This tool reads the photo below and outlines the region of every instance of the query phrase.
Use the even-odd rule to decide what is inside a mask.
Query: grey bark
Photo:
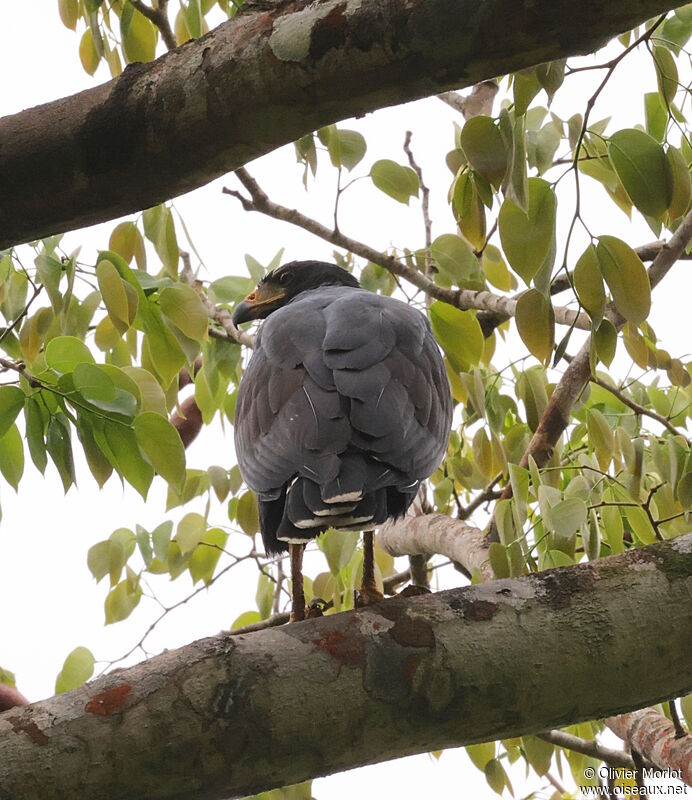
[[[0,248],[138,211],[200,186],[226,172],[326,124],[387,106],[474,84],[494,76],[569,55],[591,52],[612,36],[676,5],[672,0],[458,0],[394,0],[387,2],[352,0],[293,0],[251,7],[197,41],[189,42],[154,62],[129,66],[119,78],[82,93],[0,119]]]
[[[0,796],[1,800],[122,799],[135,797],[208,800],[246,794],[408,754],[545,730],[645,706],[692,690],[692,535],[592,563],[410,599],[394,598],[368,608],[245,635],[212,637],[109,675],[70,693],[0,715]]]

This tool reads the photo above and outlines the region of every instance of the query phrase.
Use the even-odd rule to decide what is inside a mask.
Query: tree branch
[[[661,770],[674,773],[679,779],[692,786],[692,736],[688,735],[677,739],[674,724],[653,708],[645,708],[637,711],[606,718],[605,723],[615,734],[626,742],[634,750]]]
[[[234,172],[250,195],[250,199],[235,191],[224,187],[223,192],[238,199],[246,211],[256,211],[276,219],[287,222],[303,229],[324,240],[349,251],[383,267],[393,274],[408,281],[433,298],[465,310],[473,309],[490,311],[505,318],[515,316],[517,299],[496,295],[490,292],[464,289],[453,290],[441,287],[423,273],[400,262],[397,258],[378,251],[366,244],[353,239],[336,230],[331,229],[293,209],[282,206],[271,200],[244,167]],[[589,330],[591,325],[588,315],[566,308],[554,307],[555,321],[561,324]]]
[[[482,531],[461,521],[439,514],[428,514],[417,516],[406,516],[395,521],[388,522],[379,529],[378,540],[381,546],[393,556],[420,554],[429,557],[435,554],[443,555],[462,565],[468,573],[478,570],[485,580],[492,580],[493,574],[490,565]]]
[[[577,355],[573,358],[555,389],[545,409],[527,449],[520,462],[521,466],[526,467],[531,456],[539,466],[545,465],[550,458],[557,442],[569,423],[572,408],[591,377],[590,355],[591,337],[589,337]],[[690,211],[666,244],[662,245],[648,271],[650,282],[652,289],[659,283],[678,259],[692,239],[692,211]],[[624,324],[624,320],[611,303],[606,312],[607,318],[619,329]],[[502,499],[512,497],[511,483],[503,490]],[[497,533],[492,525],[487,538],[496,539]]]
[[[142,0],[130,0],[131,5],[144,16],[152,22],[159,30],[162,36],[164,42],[168,50],[174,50],[177,46],[177,42],[169,21],[167,13],[167,8],[168,0],[159,0],[157,9],[146,5]]]
[[[692,534],[596,562],[409,599],[394,598],[363,609],[254,633],[205,639],[124,670],[118,670],[74,691],[0,715],[0,798],[100,800],[107,785],[109,800],[143,796],[156,800],[238,796],[397,756],[545,730],[650,704],[692,690],[692,670],[689,659],[689,621],[692,616]],[[624,681],[619,670],[603,667],[626,662],[637,681]],[[641,648],[641,641],[656,641],[654,648]]]
[[[646,416],[656,421],[668,430],[674,435],[681,435],[685,438],[681,431],[672,424],[669,419],[659,414],[652,409],[649,409],[637,403],[629,397],[621,390],[598,377],[592,374],[590,378],[591,382],[603,388],[610,393],[637,414],[642,416]]]
[[[8,189],[0,197],[0,248],[110,219],[146,208],[188,191],[327,124],[384,107],[478,83],[495,76],[578,53],[592,52],[609,38],[675,6],[674,0],[612,0],[605,11],[601,0],[419,0],[362,3],[356,0],[300,0],[262,5],[238,15],[200,39],[173,50],[151,64],[131,64],[119,78],[81,93],[0,120],[0,173]],[[580,25],[565,25],[565,20],[577,18]]]
[[[538,737],[557,746],[595,758],[602,761],[610,766],[617,768],[635,769],[635,764],[631,756],[624,752],[603,746],[597,740],[589,740],[578,737],[560,730],[553,730],[537,734]]]

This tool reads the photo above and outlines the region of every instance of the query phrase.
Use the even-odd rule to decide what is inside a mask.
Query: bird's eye
[[[292,277],[290,273],[286,272],[280,275],[279,282],[281,285],[285,285],[289,283]]]

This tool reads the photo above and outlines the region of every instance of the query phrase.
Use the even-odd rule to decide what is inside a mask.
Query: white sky
[[[51,695],[65,656],[77,645],[87,646],[103,662],[120,657],[132,647],[159,612],[155,602],[144,599],[129,621],[104,628],[105,581],[96,586],[86,566],[87,549],[119,527],[141,524],[150,530],[165,518],[165,484],[157,477],[145,505],[130,487],[123,489],[114,477],[100,493],[83,462],[77,464],[79,486],[64,497],[56,471],[50,464],[43,481],[27,455],[25,474],[18,496],[4,482],[0,489],[3,517],[0,526],[0,665],[17,673],[18,686],[32,701]],[[37,0],[0,6],[0,29],[4,32],[0,58],[0,116],[81,90],[110,77],[102,65],[94,79],[83,72],[77,53],[79,37],[61,25],[54,0]],[[243,274],[245,252],[266,264],[280,247],[286,247],[285,258],[330,258],[332,247],[286,225],[242,212],[235,200],[220,193],[223,185],[236,185],[231,175],[174,201],[206,265],[199,277],[212,280],[225,274]],[[443,158],[453,145],[452,119],[461,120],[441,102],[433,99],[377,113],[345,124],[364,133],[370,149],[357,174],[366,174],[372,161],[385,156],[406,163],[401,147],[407,127],[414,131],[413,150],[431,188],[434,236],[454,231],[453,218],[444,198],[451,178]],[[448,751],[437,763],[425,754],[316,781],[312,791],[320,800],[392,794],[403,800],[435,795],[449,797],[495,797],[482,776],[459,751]],[[147,641],[151,653],[183,644],[227,628],[239,613],[253,607],[257,574],[254,565],[235,568],[219,583],[167,617]],[[414,201],[409,209],[379,194],[363,180],[342,198],[341,230],[382,250],[391,244],[419,247],[424,240],[419,204]],[[304,193],[291,145],[249,166],[251,171],[273,198],[330,224],[335,171],[321,158],[317,190]],[[687,310],[692,282],[687,264],[679,264],[655,298],[651,322],[666,348],[679,357],[690,350],[689,341],[679,342],[682,332],[689,337]],[[591,118],[616,115],[613,129],[643,122],[642,92],[656,89],[653,69],[645,58],[636,58],[636,79],[627,66],[618,70]],[[594,233],[615,233],[635,245],[655,238],[638,217],[633,225],[605,199],[602,190],[583,177],[583,210]],[[230,428],[223,432],[217,421],[188,450],[188,467],[234,464]],[[115,221],[64,237],[66,251],[83,244],[82,259],[93,259],[97,248],[105,248]],[[164,578],[151,583],[158,597],[167,605],[190,593],[189,576],[170,583]],[[580,109],[571,93],[557,99],[553,110],[565,119]],[[561,227],[571,212],[572,184],[569,178],[561,198]],[[228,546],[238,554],[247,551],[249,542],[238,534],[230,538]],[[225,507],[214,504],[209,522],[226,523]],[[511,772],[516,791],[524,793],[522,768]],[[324,569],[320,556],[313,556],[308,575]],[[572,83],[592,86],[593,73]],[[453,586],[460,576],[452,572],[444,581]],[[24,247],[23,258],[31,265],[31,253]],[[200,509],[190,504],[185,511]]]

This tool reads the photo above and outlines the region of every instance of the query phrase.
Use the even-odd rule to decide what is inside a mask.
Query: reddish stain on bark
[[[18,717],[10,717],[9,721],[13,729],[17,733],[22,732],[26,734],[33,743],[39,746],[44,746],[50,741],[47,735],[40,729],[36,723],[32,721],[28,721]]]
[[[403,667],[402,676],[407,683],[411,683],[411,682],[416,670],[422,659],[421,655],[415,654],[408,657],[405,662]]]
[[[113,687],[95,695],[85,706],[85,710],[89,713],[100,716],[110,716],[123,710],[125,706],[132,689],[131,685],[123,683]]]
[[[350,634],[339,630],[331,630],[326,632],[318,638],[313,640],[313,644],[318,649],[328,653],[335,659],[340,662],[347,665],[354,666],[360,664],[364,657],[364,639],[356,634]]]

